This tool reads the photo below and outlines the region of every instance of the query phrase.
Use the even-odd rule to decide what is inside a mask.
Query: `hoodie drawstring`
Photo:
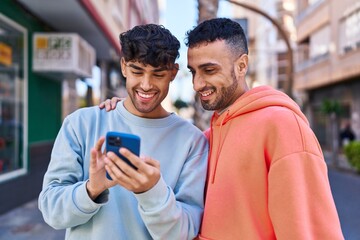
[[[221,120],[219,132],[220,132],[219,137],[219,146],[217,150],[215,161],[214,169],[212,170],[211,183],[214,183],[217,167],[218,162],[220,153],[223,145],[224,143],[222,137],[222,128],[224,120],[226,119],[229,114],[229,110],[227,110],[226,116]]]

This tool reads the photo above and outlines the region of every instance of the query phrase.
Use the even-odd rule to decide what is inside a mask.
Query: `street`
[[[360,240],[360,175],[343,171],[336,170],[329,167],[329,178],[332,191],[335,202],[338,212],[344,236],[346,240]]]
[[[339,170],[329,167],[329,178],[333,195],[339,215],[345,240],[360,240],[360,175],[347,170]],[[64,239],[64,230],[58,231],[54,230],[45,224],[37,207],[37,201],[36,199],[24,205],[1,216],[0,217],[0,240],[29,240],[33,239],[40,240],[60,240]]]

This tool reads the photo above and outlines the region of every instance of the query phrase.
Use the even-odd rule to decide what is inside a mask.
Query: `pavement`
[[[37,199],[33,199],[35,200],[29,202],[2,215],[0,215],[0,240],[63,240],[65,236],[65,230],[56,230],[47,225],[44,221],[42,217],[41,213],[38,209],[37,204]]]
[[[52,228],[45,223],[39,210],[37,206],[37,199],[35,199],[23,205],[0,216],[0,240],[63,240],[65,235],[65,230],[56,230]],[[343,174],[350,174],[360,178],[360,175],[356,174],[354,170],[350,167],[343,155],[340,155],[338,164],[337,171]],[[332,161],[330,152],[323,152],[328,166],[334,169]]]
[[[344,154],[339,154],[338,156],[337,163],[337,167],[336,164],[334,162],[333,157],[331,152],[329,151],[324,150],[323,153],[324,157],[326,162],[329,167],[334,167],[341,171],[348,171],[354,173],[356,173],[356,171],[351,167]]]

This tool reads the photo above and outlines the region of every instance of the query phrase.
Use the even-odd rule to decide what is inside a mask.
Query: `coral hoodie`
[[[243,239],[284,239],[288,240],[333,239],[343,239],[341,228],[328,180],[327,169],[320,146],[305,117],[296,103],[283,93],[266,86],[252,89],[241,96],[236,102],[220,115],[214,114],[212,119],[210,136],[211,152],[209,158],[207,192],[200,239],[226,240]]]

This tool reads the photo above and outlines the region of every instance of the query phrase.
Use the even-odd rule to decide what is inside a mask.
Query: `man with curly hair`
[[[190,123],[174,114],[166,111],[160,104],[168,93],[170,82],[176,77],[178,65],[175,61],[179,55],[180,42],[166,29],[162,25],[149,24],[136,27],[119,35],[122,49],[121,66],[122,73],[126,79],[127,98],[118,105],[114,111],[108,112],[97,107],[84,108],[76,111],[65,118],[54,145],[49,166],[44,178],[42,191],[39,198],[39,207],[46,222],[55,229],[66,229],[66,239],[192,239],[198,234],[203,208],[208,147],[206,139],[202,132]],[[120,149],[120,153],[129,159],[132,164],[136,166],[137,171],[118,158],[116,154],[103,152],[104,135],[109,131],[115,131],[135,134],[141,137],[141,157],[136,156],[126,149]],[[106,170],[112,179],[106,177]]]

